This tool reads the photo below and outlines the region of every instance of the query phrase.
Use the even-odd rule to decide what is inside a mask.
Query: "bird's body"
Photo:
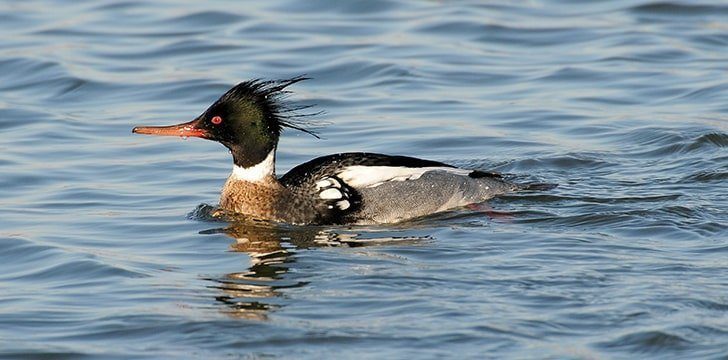
[[[342,223],[392,223],[486,200],[496,195],[515,190],[515,185],[503,181],[498,175],[453,167],[443,163],[402,156],[392,156],[369,153],[344,153],[317,158],[296,167],[280,178],[280,183],[303,197],[316,199],[323,222]]]
[[[133,132],[154,135],[193,136],[219,141],[229,148],[233,155],[234,167],[221,192],[220,206],[224,211],[258,219],[297,224],[358,224],[393,223],[487,200],[495,196],[518,190],[520,186],[504,180],[499,174],[458,168],[444,163],[410,157],[367,153],[346,153],[323,156],[297,166],[278,179],[275,174],[275,152],[282,127],[294,128],[308,132],[289,117],[283,117],[281,107],[275,98],[287,86],[304,78],[295,78],[287,81],[244,82],[231,89],[206,111],[193,121],[179,125],[162,127],[136,127]]]

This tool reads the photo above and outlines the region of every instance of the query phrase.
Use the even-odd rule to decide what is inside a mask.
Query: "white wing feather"
[[[358,188],[370,188],[378,186],[387,181],[398,181],[415,180],[421,177],[425,173],[431,171],[442,171],[454,174],[466,176],[472,172],[472,170],[463,169],[448,167],[402,167],[380,166],[365,166],[358,165],[347,167],[336,175],[351,187]]]

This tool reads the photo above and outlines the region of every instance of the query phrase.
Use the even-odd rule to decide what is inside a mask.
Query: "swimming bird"
[[[526,188],[505,180],[499,174],[460,168],[440,162],[404,156],[395,156],[363,152],[341,153],[319,157],[297,166],[281,177],[276,177],[275,170],[276,149],[282,130],[288,128],[300,130],[316,136],[314,132],[306,128],[294,109],[285,105],[282,97],[288,93],[287,87],[308,78],[296,77],[288,80],[254,80],[242,82],[234,86],[192,121],[172,126],[140,126],[133,129],[133,133],[165,136],[196,137],[219,142],[230,150],[233,160],[233,169],[221,191],[220,208],[224,211],[256,219],[295,224],[360,224],[393,223],[488,200],[492,197]]]

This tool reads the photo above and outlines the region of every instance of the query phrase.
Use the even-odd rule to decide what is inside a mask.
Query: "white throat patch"
[[[257,164],[247,168],[235,165],[233,167],[231,178],[238,180],[242,180],[250,182],[259,182],[269,176],[274,176],[275,172],[275,149],[274,147],[264,160]]]

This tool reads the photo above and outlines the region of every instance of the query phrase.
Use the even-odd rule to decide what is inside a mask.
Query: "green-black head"
[[[283,90],[293,84],[309,78],[300,76],[285,80],[252,80],[239,83],[225,93],[199,116],[190,122],[169,126],[151,126],[135,127],[132,133],[166,136],[197,137],[220,142],[231,151],[235,165],[247,168],[256,165],[265,159],[270,152],[275,150],[283,128],[293,128],[318,137],[313,131],[305,128],[305,123],[301,118],[312,114],[299,114],[295,112],[309,107],[307,106],[292,107],[284,105],[282,99],[290,92]]]

